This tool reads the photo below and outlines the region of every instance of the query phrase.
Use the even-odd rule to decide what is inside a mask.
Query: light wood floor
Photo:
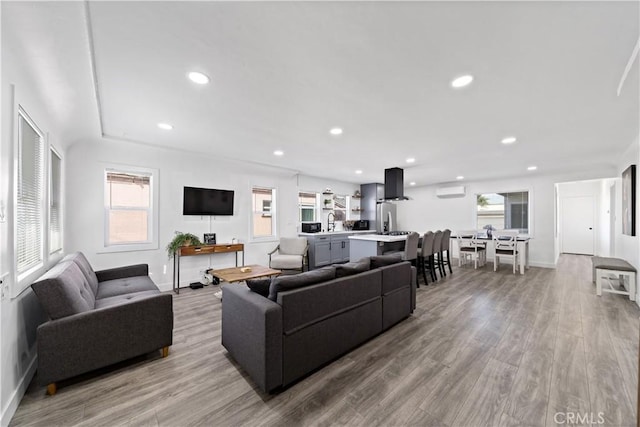
[[[523,276],[511,274],[506,264],[497,274],[489,267],[476,271],[465,266],[435,285],[418,289],[418,308],[412,317],[279,394],[271,396],[259,393],[220,344],[221,302],[213,297],[214,287],[194,291],[187,289],[174,299],[175,320],[174,341],[169,358],[161,359],[158,353],[62,385],[56,397],[45,397],[45,389],[32,383],[12,421],[12,425],[152,426],[327,425],[401,425],[444,426],[553,425],[556,412],[592,414],[590,420],[597,424],[599,411],[603,413],[604,425],[634,425],[637,380],[638,324],[640,309],[625,297],[611,294],[595,297],[589,257],[563,256],[557,270],[532,268]]]

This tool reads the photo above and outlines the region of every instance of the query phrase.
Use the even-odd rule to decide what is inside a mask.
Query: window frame
[[[526,189],[519,188],[521,189],[516,189],[493,191],[478,191],[474,193],[473,202],[473,225],[475,229],[478,229],[477,198],[479,195],[491,193],[495,194],[506,193],[519,193],[524,192],[528,193],[528,208],[527,212],[528,220],[528,233],[523,233],[520,235],[533,238],[534,234],[534,219],[533,214],[534,196],[533,192],[531,188],[524,188]]]
[[[277,200],[278,190],[275,186],[252,184],[250,187],[250,194],[249,209],[250,213],[249,218],[249,234],[250,242],[267,242],[278,241],[278,205]],[[254,231],[254,215],[257,213],[261,214],[261,217],[267,217],[271,218],[272,224],[272,234],[268,236],[255,236]],[[263,210],[259,211],[254,210],[254,189],[267,190],[271,190],[271,202],[269,211],[267,212]]]
[[[159,169],[116,164],[104,164],[102,176],[103,194],[103,246],[97,253],[106,253],[136,251],[155,250],[159,248],[158,228],[159,220],[158,198],[159,192]],[[150,199],[148,221],[147,225],[148,229],[148,241],[144,242],[118,243],[109,244],[109,213],[111,208],[108,202],[108,190],[107,174],[111,172],[130,173],[130,174],[149,175],[150,181]]]
[[[318,222],[320,203],[319,201],[320,197],[320,193],[313,191],[306,191],[298,190],[297,200],[298,210],[298,223],[301,224],[305,222]],[[309,194],[309,195],[313,194],[315,197],[314,206],[309,205],[305,205],[300,202],[301,194]],[[313,208],[313,220],[309,221],[304,221],[302,218],[302,209],[310,209]]]
[[[48,175],[49,179],[48,186],[49,194],[47,202],[48,206],[48,253],[49,257],[54,257],[63,253],[64,251],[64,178],[63,157],[58,149],[50,143],[48,152],[49,156],[48,162],[49,168]],[[51,224],[53,197],[53,156],[57,156],[60,162],[59,181],[59,201],[58,201],[60,237],[60,247],[57,249],[51,250],[52,234],[52,229]]]
[[[36,275],[45,265],[48,259],[48,250],[44,250],[48,245],[47,226],[44,220],[48,218],[47,207],[47,203],[45,190],[47,175],[47,149],[49,145],[47,136],[35,122],[22,106],[18,103],[15,124],[16,128],[14,166],[14,201],[13,205],[14,227],[14,271],[16,279],[15,282],[16,286],[12,296],[15,297],[25,290],[30,284],[31,277]],[[41,175],[40,179],[41,191],[39,204],[41,213],[39,226],[41,234],[39,253],[40,251],[40,259],[38,263],[30,266],[23,271],[19,271],[18,264],[18,207],[19,195],[21,191],[21,177],[19,171],[22,158],[22,135],[20,123],[21,118],[39,135],[41,143]]]

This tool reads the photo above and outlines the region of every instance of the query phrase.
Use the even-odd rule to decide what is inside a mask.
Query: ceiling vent
[[[446,198],[465,197],[465,186],[453,186],[451,187],[444,187],[436,189],[436,196],[440,198]]]
[[[409,200],[409,198],[404,196],[404,172],[402,168],[393,168],[385,169],[385,179],[384,194],[385,194],[384,201],[392,201]]]

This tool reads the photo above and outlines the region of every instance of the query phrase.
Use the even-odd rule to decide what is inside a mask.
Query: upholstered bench
[[[623,259],[616,258],[596,257],[592,257],[593,275],[593,280],[596,284],[596,295],[601,296],[603,291],[605,292],[628,295],[630,300],[635,301],[636,297],[636,268]],[[612,286],[611,281],[617,281],[623,290],[616,289]],[[608,288],[603,288],[603,280],[607,281]],[[624,284],[628,282],[628,286]]]

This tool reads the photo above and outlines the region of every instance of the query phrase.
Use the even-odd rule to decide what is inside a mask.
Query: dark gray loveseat
[[[280,387],[289,385],[312,371],[344,354],[409,316],[415,308],[415,290],[416,272],[409,262],[401,262],[378,267],[375,260],[370,264],[373,268],[344,277],[336,278],[336,267],[327,267],[301,274],[295,277],[285,276],[273,279],[270,284],[270,296],[266,297],[242,285],[228,285],[223,288],[222,309],[222,344],[249,375],[262,391],[271,392]],[[310,277],[311,285],[301,285],[302,281],[297,278]]]
[[[162,356],[168,355],[168,348],[172,343],[173,318],[172,295],[161,293],[148,275],[148,266],[144,264],[128,266],[95,272],[82,253],[77,252],[67,256],[31,286],[50,320],[39,326],[37,330],[38,364],[38,378],[40,383],[47,386],[50,395],[56,392],[56,382],[162,348]]]

